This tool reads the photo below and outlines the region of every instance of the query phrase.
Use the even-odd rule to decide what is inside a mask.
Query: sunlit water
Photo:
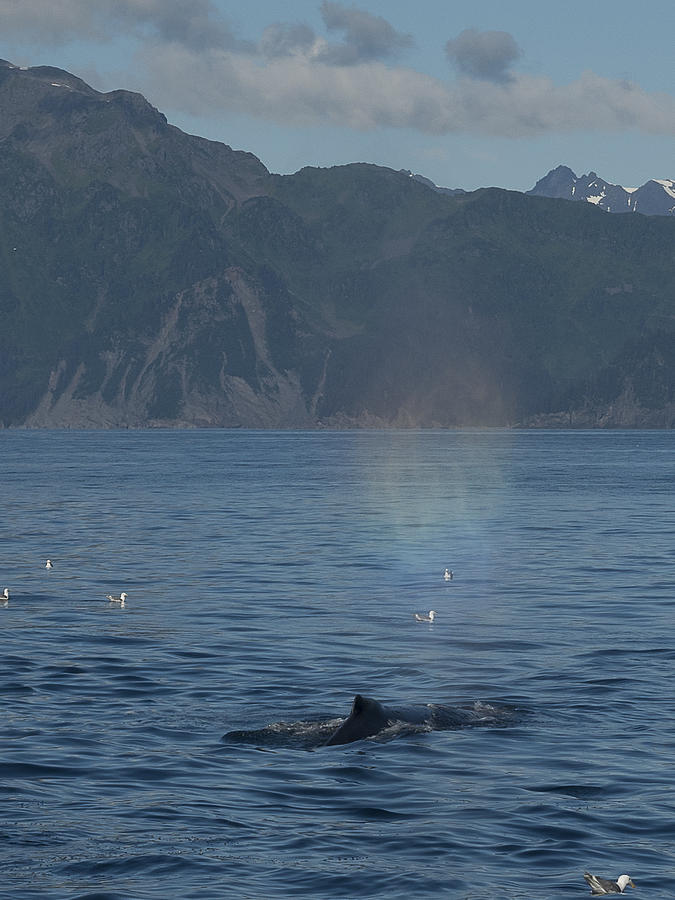
[[[0,744],[0,897],[15,900],[144,900],[209,898],[556,898],[588,895],[582,871],[614,877],[625,871],[638,883],[633,897],[675,897],[675,576],[672,432],[54,432],[0,431],[2,506],[0,588],[10,588],[10,602],[0,609],[2,726]],[[389,703],[489,704],[509,711],[506,721],[454,730],[390,729],[373,738],[342,746],[322,747],[359,692]],[[432,625],[414,622],[413,612],[438,612]],[[129,596],[124,608],[104,598],[123,589]]]

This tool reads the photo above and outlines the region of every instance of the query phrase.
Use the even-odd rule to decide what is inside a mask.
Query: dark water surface
[[[142,900],[214,898],[551,898],[589,895],[581,872],[634,877],[634,897],[675,898],[675,520],[673,432],[51,432],[1,431],[0,588],[10,588],[10,602],[0,609],[1,736],[0,741],[0,897],[15,900]],[[506,722],[447,730],[397,729],[345,746],[321,747],[358,692],[388,703],[493,704],[514,713]],[[413,612],[437,611],[433,625],[415,623]],[[129,594],[124,609],[104,598],[123,589]],[[448,584],[441,577],[446,564],[456,575]]]

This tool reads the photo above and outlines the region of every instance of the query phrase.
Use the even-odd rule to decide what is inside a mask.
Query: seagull
[[[626,886],[636,887],[630,876],[623,874],[618,877],[616,881],[608,879],[597,877],[585,871],[583,876],[588,885],[591,887],[591,894],[596,895],[619,893],[623,893]]]
[[[5,587],[3,592],[0,596],[0,601],[2,601],[5,605],[8,603],[9,599],[9,589]]]
[[[109,594],[105,597],[111,602],[121,603],[123,606],[128,595],[124,592],[120,592],[122,593],[118,596],[114,596]]]
[[[436,615],[435,611],[430,610],[428,615],[416,613],[414,614],[414,618],[419,622],[426,622],[433,623]]]
[[[49,570],[53,568],[53,565],[51,559],[47,559],[46,563],[45,568]]]
[[[443,577],[445,581],[447,581],[452,580],[453,576],[453,572],[446,567],[444,573]]]

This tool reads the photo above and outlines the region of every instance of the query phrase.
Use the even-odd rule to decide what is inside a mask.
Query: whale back
[[[390,716],[382,705],[376,700],[357,694],[354,698],[350,714],[329,739],[326,743],[326,746],[348,743],[376,734],[388,725],[390,721]]]

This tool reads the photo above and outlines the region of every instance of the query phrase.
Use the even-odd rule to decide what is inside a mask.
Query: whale
[[[519,713],[516,707],[477,700],[470,704],[455,706],[431,703],[411,705],[389,705],[358,693],[353,699],[349,713],[346,717],[322,717],[318,720],[278,721],[260,728],[227,731],[220,739],[227,742],[306,749],[329,748],[376,737],[386,740],[421,731],[448,731],[466,727],[499,727],[511,724]]]
[[[486,715],[486,711],[473,708],[451,707],[429,704],[417,706],[389,707],[372,698],[357,694],[354,698],[350,713],[326,742],[324,747],[349,743],[373,736],[393,725],[399,723],[450,728],[485,721],[491,717]]]

